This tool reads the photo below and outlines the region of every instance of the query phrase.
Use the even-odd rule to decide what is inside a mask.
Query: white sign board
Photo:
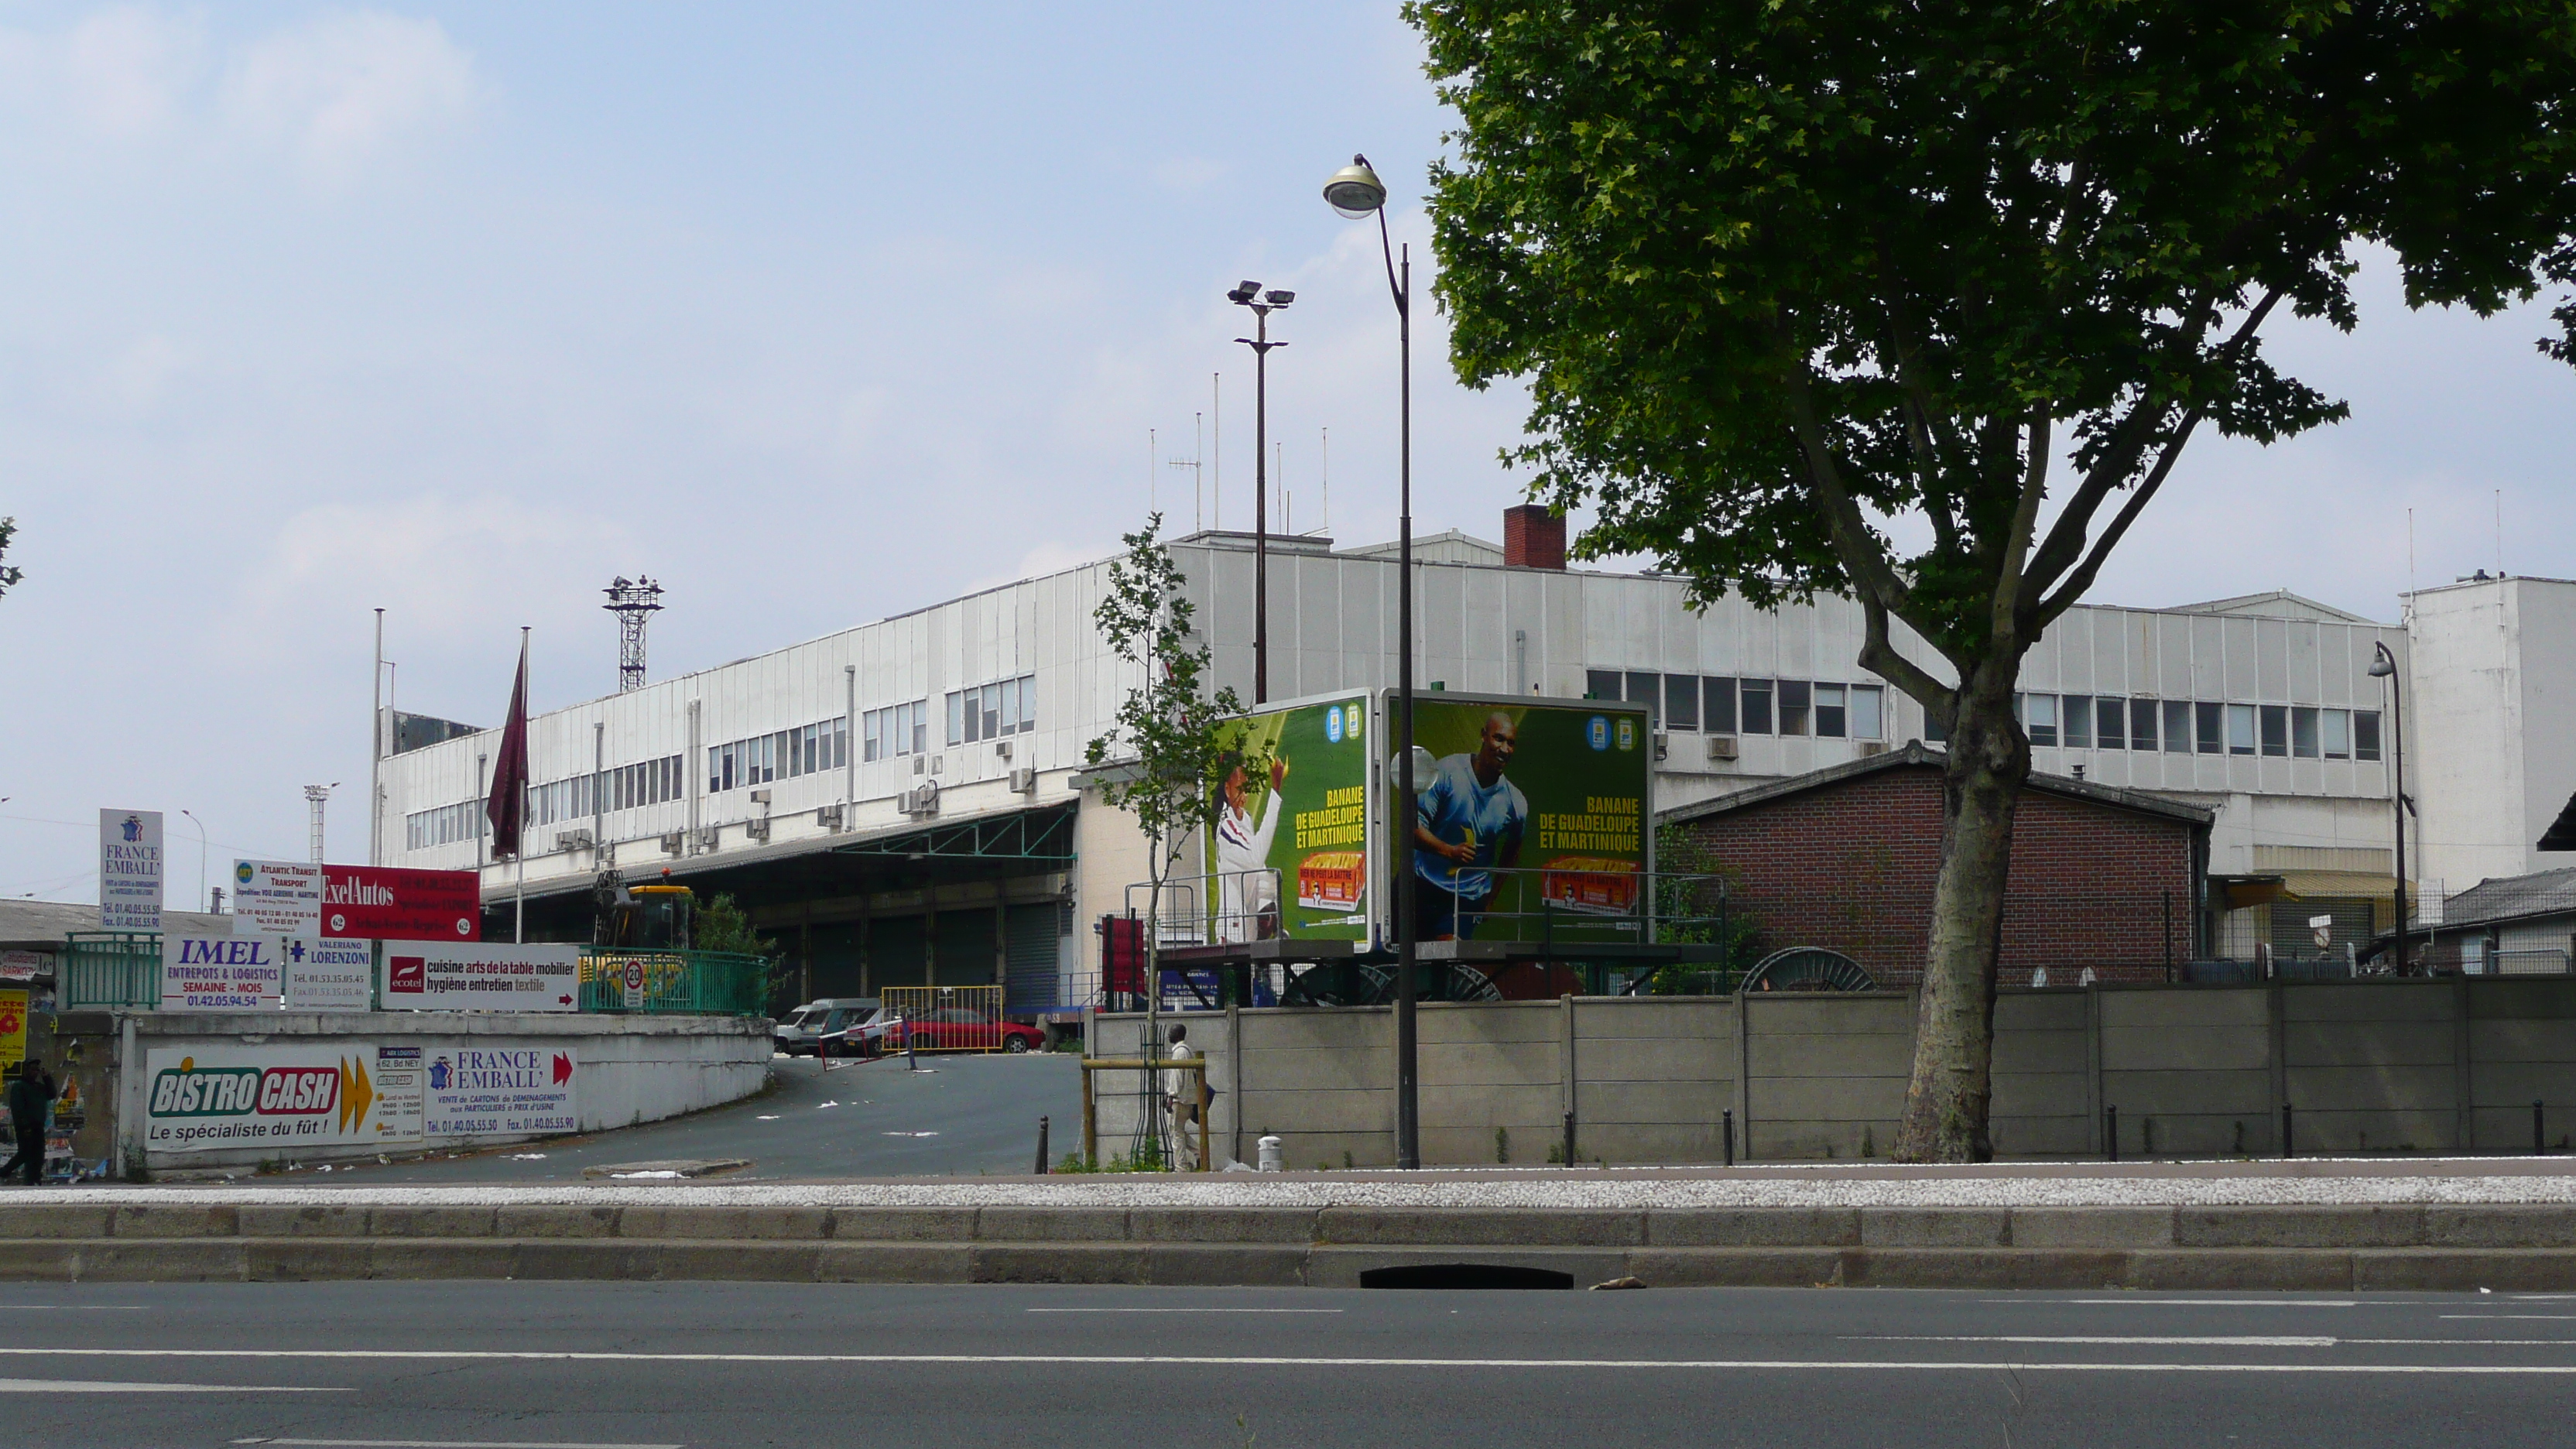
[[[417,1088],[413,1089],[407,1121],[383,1112],[376,1086],[378,1064],[387,1048],[348,1043],[261,1044],[201,1042],[187,1047],[155,1048],[148,1051],[144,1133],[146,1149],[157,1152],[344,1145],[420,1139]],[[419,1048],[408,1048],[415,1071]]]
[[[160,1003],[162,1010],[244,1010],[273,1009],[280,1005],[283,955],[280,939],[266,936],[222,936],[164,935]]]
[[[366,1011],[372,1008],[373,943],[369,941],[300,936],[285,938],[282,945],[283,1005],[288,1010],[335,1011]]]
[[[240,860],[234,866],[233,914],[243,919],[237,929],[282,936],[319,936],[322,932],[323,867],[314,864]]]
[[[628,959],[618,967],[621,981],[623,1006],[629,1011],[642,1011],[646,1004],[647,967],[641,959]]]
[[[578,1127],[575,1099],[575,1051],[571,1046],[489,1047],[431,1048],[427,1072],[426,1133],[438,1136],[485,1136],[573,1132]]]
[[[9,949],[0,951],[0,981],[26,982],[41,977],[51,978],[56,972],[55,953],[41,951]]]
[[[374,1088],[380,1140],[417,1142],[422,1138],[424,1121],[425,1049],[418,1045],[380,1045],[375,1048]]]
[[[102,931],[159,932],[162,928],[164,864],[163,817],[159,811],[100,810],[99,893]]]
[[[518,945],[474,942],[388,941],[383,945],[384,987],[381,999],[385,1009],[410,1009],[571,1012],[577,1009],[579,996],[579,961],[582,948],[576,945]]]

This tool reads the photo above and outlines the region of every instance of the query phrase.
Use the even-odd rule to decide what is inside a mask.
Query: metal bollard
[[[1577,1163],[1576,1115],[1570,1111],[1564,1114],[1564,1153],[1565,1165],[1571,1168]]]
[[[1735,1163],[1735,1144],[1731,1109],[1727,1109],[1722,1112],[1722,1134],[1725,1165],[1731,1168]]]
[[[1050,1161],[1049,1140],[1050,1120],[1048,1116],[1042,1115],[1039,1121],[1035,1168],[1036,1175],[1047,1175],[1050,1171]]]
[[[2293,1121],[2294,1107],[2285,1101],[2282,1108],[2281,1155],[2284,1160],[2295,1156]]]
[[[904,1046],[907,1071],[918,1071],[914,1043],[914,1036],[909,1022],[905,1022]]]
[[[1284,1150],[1282,1139],[1275,1135],[1264,1135],[1257,1141],[1257,1169],[1262,1172],[1284,1172]]]
[[[2105,1112],[2106,1129],[2105,1134],[2107,1161],[2113,1163],[2119,1162],[2118,1118],[2116,1105],[2106,1105]]]
[[[2546,1154],[2543,1100],[2535,1099],[2532,1104],[2533,1150],[2535,1156]]]

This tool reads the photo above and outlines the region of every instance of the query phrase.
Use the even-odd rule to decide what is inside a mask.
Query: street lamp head
[[[1384,204],[1387,194],[1385,187],[1364,156],[1355,155],[1353,163],[1334,173],[1323,189],[1324,197],[1337,213],[1347,219],[1361,219],[1379,210]]]
[[[1243,280],[1238,286],[1227,293],[1228,299],[1239,305],[1251,305],[1260,292],[1260,283],[1250,280]]]
[[[2374,658],[2367,669],[2367,675],[2376,678],[2385,678],[2393,676],[2396,671],[2393,655],[2383,641],[2376,646]]]
[[[1266,293],[1264,300],[1267,304],[1275,308],[1286,307],[1293,302],[1295,294],[1292,290],[1274,289]]]

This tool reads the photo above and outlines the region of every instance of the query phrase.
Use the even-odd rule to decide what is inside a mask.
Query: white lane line
[[[686,1449],[682,1444],[620,1444],[571,1442],[463,1441],[284,1438],[252,1437],[232,1440],[233,1445],[328,1446],[334,1449]]]
[[[2443,1314],[2438,1317],[2443,1320],[2460,1321],[2576,1321],[2576,1315],[2479,1313],[2475,1314]]]
[[[1967,1343],[2120,1345],[2160,1345],[2321,1348],[2335,1346],[2343,1340],[2328,1336],[1998,1336],[1928,1335],[1848,1335],[1841,1340],[1848,1342],[1944,1342]]]
[[[1987,1299],[1980,1302],[2017,1304],[2023,1306],[2051,1303],[2086,1305],[2302,1308],[2349,1308],[2360,1306],[2356,1300],[2185,1299],[2138,1297],[2115,1298],[2045,1299]]]
[[[2039,1372],[2525,1376],[2576,1376],[2576,1365],[2411,1365],[1860,1360],[1637,1360],[1168,1355],[828,1354],[763,1354],[457,1350],[304,1350],[0,1348],[0,1353],[95,1357],[217,1358],[343,1360],[742,1363],[784,1365],[962,1365],[1098,1367],[1357,1368],[1632,1370]]]
[[[1082,1307],[1078,1308],[1029,1308],[1026,1312],[1036,1314],[1253,1314],[1324,1315],[1341,1314],[1346,1310],[1335,1308],[1200,1307],[1167,1308],[1122,1307]]]
[[[351,1389],[178,1383],[27,1379],[23,1378],[0,1378],[0,1393],[266,1393],[355,1392]]]

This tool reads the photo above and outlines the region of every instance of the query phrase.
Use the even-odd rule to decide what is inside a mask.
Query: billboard
[[[282,1005],[289,1010],[336,1011],[367,1011],[371,1009],[374,963],[372,941],[296,936],[282,939]]]
[[[235,929],[282,936],[312,936],[320,934],[323,867],[311,863],[237,860],[234,867],[233,914],[240,919]]]
[[[325,865],[323,871],[319,927],[310,933],[342,938],[459,942],[481,940],[481,905],[476,871],[433,871],[361,866]]]
[[[1470,697],[1416,694],[1414,740],[1433,760],[1427,779],[1417,774],[1413,859],[1417,940],[1634,940],[1650,853],[1651,731],[1643,707],[1609,702]]]
[[[162,812],[101,809],[100,817],[99,893],[102,931],[159,932],[162,928],[164,857]]]
[[[385,1009],[414,1009],[571,1012],[577,1009],[581,947],[576,945],[463,945],[433,940],[388,940],[383,944],[384,977],[381,1001]]]
[[[572,1132],[578,1128],[575,1094],[576,1051],[568,1046],[432,1048],[426,1072],[426,1130],[439,1136],[482,1136]]]
[[[274,1009],[281,1003],[283,955],[280,938],[259,935],[195,936],[165,934],[162,939],[162,967],[158,1007],[163,1010],[241,1010]]]
[[[415,1063],[420,1048],[393,1048],[343,1042],[271,1044],[201,1042],[184,1048],[154,1048],[148,1052],[144,1134],[147,1150],[163,1152],[418,1141],[423,1133],[419,1095],[379,1093],[376,1083],[387,1067],[400,1079],[401,1063],[384,1061],[385,1053],[409,1051]]]
[[[1228,726],[1224,743],[1242,759],[1222,784],[1214,829],[1204,833],[1205,912],[1210,941],[1239,942],[1278,938],[1367,940],[1372,879],[1368,816],[1371,720],[1367,697],[1356,694],[1256,713]]]

